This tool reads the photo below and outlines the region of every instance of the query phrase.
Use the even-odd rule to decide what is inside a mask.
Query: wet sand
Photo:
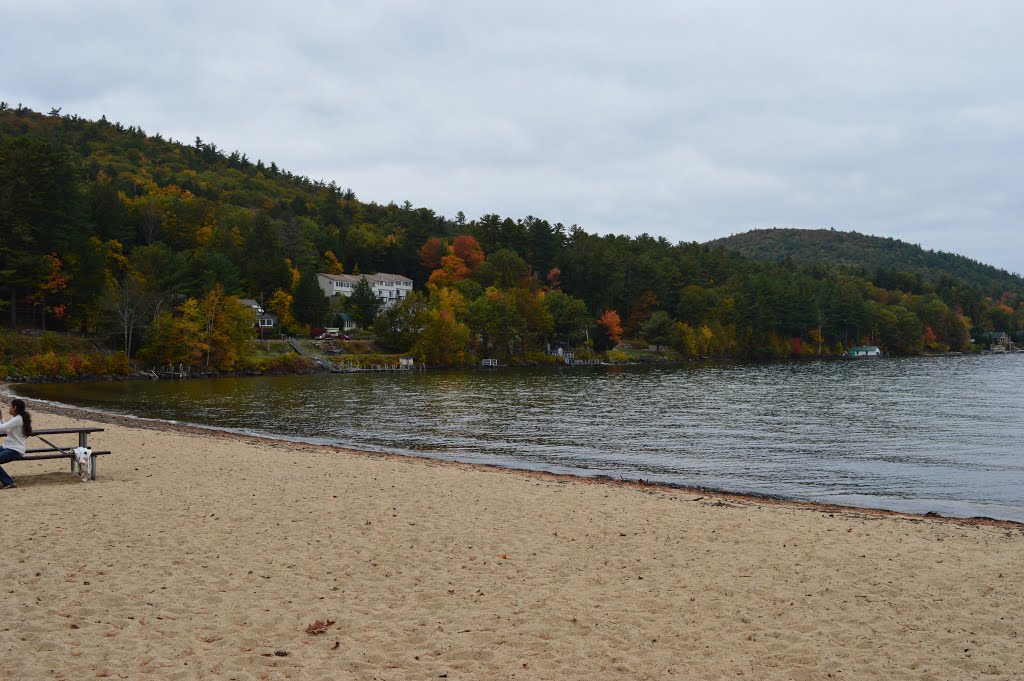
[[[39,428],[106,421],[92,445],[115,452],[99,459],[99,478],[85,483],[72,479],[63,460],[10,464],[19,489],[0,491],[4,520],[0,555],[5,597],[0,605],[0,679],[564,679],[1024,679],[1024,527],[1011,523],[966,521],[834,508],[473,466],[280,442],[152,422],[31,405]]]

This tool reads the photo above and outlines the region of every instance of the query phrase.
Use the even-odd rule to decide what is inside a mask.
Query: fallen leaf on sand
[[[335,621],[325,620],[318,620],[306,627],[306,633],[312,635],[317,635],[326,632],[329,627],[335,624]]]

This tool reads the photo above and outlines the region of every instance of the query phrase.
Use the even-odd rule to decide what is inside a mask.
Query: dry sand
[[[101,417],[112,424],[92,442],[115,453],[99,460],[99,479],[85,483],[70,478],[64,460],[10,464],[20,488],[0,491],[3,520],[0,550],[0,679],[645,679],[1024,679],[1024,532],[1021,525],[978,523],[786,504],[668,489],[631,486],[266,441]],[[36,427],[82,424],[83,417],[43,413],[36,407]],[[330,623],[320,635],[306,632],[317,620]]]

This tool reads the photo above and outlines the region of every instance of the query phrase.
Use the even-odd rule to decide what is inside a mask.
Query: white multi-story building
[[[328,297],[342,295],[351,296],[354,287],[360,280],[366,280],[370,285],[372,291],[385,305],[390,306],[406,298],[413,291],[413,283],[410,278],[390,273],[362,274],[358,275],[317,273],[317,277],[320,287]]]

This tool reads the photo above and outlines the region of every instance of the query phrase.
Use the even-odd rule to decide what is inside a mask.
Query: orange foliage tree
[[[623,339],[623,319],[614,309],[608,309],[601,313],[597,321],[598,331],[602,333],[607,339],[611,347]],[[600,345],[595,338],[595,347]]]
[[[619,314],[615,309],[603,311],[597,322],[602,328],[609,339],[613,344],[618,343],[621,339],[623,331],[621,323],[621,318]]]
[[[438,237],[430,237],[423,245],[420,249],[419,254],[420,262],[425,270],[433,270],[438,269],[441,265],[441,259],[447,254],[448,248],[444,241]]]
[[[561,277],[562,273],[560,268],[556,267],[550,269],[546,277],[549,290],[561,290]]]
[[[485,261],[485,255],[483,249],[475,238],[469,235],[458,235],[452,242],[451,250],[452,254],[461,258],[467,267],[471,270],[475,270],[477,266]]]
[[[462,258],[455,255],[448,255],[441,258],[441,267],[433,271],[429,278],[428,283],[440,285],[450,284],[460,280],[469,278],[471,272]]]
[[[45,329],[46,313],[48,312],[58,319],[63,318],[66,308],[62,303],[47,308],[46,301],[46,295],[59,295],[67,289],[69,282],[69,277],[64,268],[64,264],[57,254],[53,253],[43,257],[44,269],[43,279],[39,285],[38,297],[43,305],[43,328]]]

